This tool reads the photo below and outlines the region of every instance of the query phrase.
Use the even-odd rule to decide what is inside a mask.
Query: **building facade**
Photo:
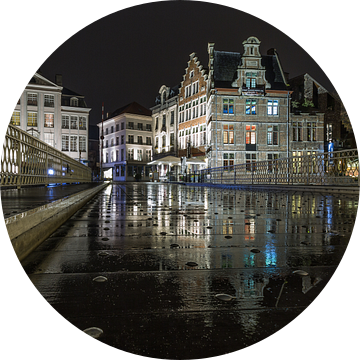
[[[324,115],[323,137],[324,141],[324,151],[338,150],[356,147],[355,137],[353,131],[349,118],[342,102],[337,93],[331,93],[310,75],[306,73],[288,80],[292,91],[292,97],[291,106],[292,112],[298,116],[304,114],[315,115],[319,113]]]
[[[173,166],[169,165],[168,161],[161,162],[161,159],[164,159],[170,156],[174,157],[177,156],[178,148],[178,144],[177,140],[178,134],[178,103],[179,85],[172,88],[162,85],[159,90],[159,93],[155,101],[156,105],[151,108],[153,121],[153,159],[157,161],[156,170],[160,178],[176,179],[177,175],[177,169]]]
[[[137,103],[133,102],[116,110],[102,122],[97,124],[99,128],[100,140],[100,160],[102,163],[102,170],[106,178],[111,178],[115,181],[129,181],[140,180],[144,181],[149,180],[149,174],[151,170],[151,166],[146,165],[152,160],[152,145],[153,141],[152,120],[152,114],[150,110],[145,108]],[[100,138],[103,133],[103,139]]]
[[[201,161],[206,165],[205,158],[207,146],[208,146],[206,117],[207,91],[207,83],[208,75],[198,59],[195,53],[191,53],[186,70],[179,88],[178,113],[178,156],[181,158],[196,158]],[[192,165],[193,167],[198,165]]]
[[[290,137],[293,132],[292,126],[301,123],[304,128],[311,124],[311,134],[317,134],[311,137],[311,151],[323,151],[322,145],[318,142],[323,125],[321,114],[308,120],[302,117],[293,119],[290,110],[291,92],[286,80],[276,49],[270,49],[265,56],[260,53],[260,41],[255,37],[249,37],[243,44],[243,53],[217,51],[213,43],[208,43],[209,65],[209,74],[207,91],[208,103],[208,110],[206,119],[208,144],[207,155],[209,167],[229,166],[247,163],[251,172],[251,162],[270,160],[291,156],[293,151],[300,151],[296,147],[300,141]]]
[[[55,83],[36,73],[27,85],[18,102],[13,112],[10,123],[18,127],[45,142],[49,145],[65,153],[76,160],[87,161],[88,157],[88,134],[89,114],[91,109],[87,107],[84,97],[62,86],[62,76],[57,74]]]

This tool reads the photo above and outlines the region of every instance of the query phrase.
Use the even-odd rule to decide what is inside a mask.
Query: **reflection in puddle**
[[[124,349],[131,345],[134,352],[141,354],[142,342],[132,335],[144,328],[145,339],[152,335],[154,326],[162,333],[162,339],[169,336],[169,322],[176,330],[177,336],[188,346],[192,336],[201,337],[202,351],[206,351],[226,338],[234,350],[250,345],[270,335],[291,321],[313,301],[332,276],[346,249],[355,220],[358,201],[353,195],[328,195],[298,192],[239,191],[165,184],[145,184],[114,185],[98,196],[55,232],[24,264],[25,269],[41,293],[70,319],[81,307],[81,313],[75,322],[76,327],[87,328],[80,322],[102,308],[100,319],[106,318],[116,336],[106,338],[106,330],[101,338],[108,344]],[[122,330],[117,313],[127,319],[127,326]],[[46,274],[59,274],[46,283]],[[75,274],[72,278],[61,277],[60,274]],[[153,340],[154,346],[166,346]],[[91,287],[86,277],[89,272],[90,276]],[[70,293],[72,300],[71,304],[67,303]]]

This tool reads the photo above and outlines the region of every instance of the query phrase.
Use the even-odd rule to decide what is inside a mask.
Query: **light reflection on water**
[[[164,320],[159,320],[158,329],[166,328],[170,317],[188,325],[185,330],[177,329],[184,344],[191,339],[192,329],[196,336],[202,331],[203,351],[231,328],[235,350],[247,346],[276,331],[290,321],[312,302],[333,274],[346,249],[355,221],[358,199],[351,195],[326,195],[311,193],[225,190],[164,184],[142,184],[120,185],[115,184],[89,204],[55,232],[50,239],[61,239],[54,252],[24,266],[33,282],[44,295],[49,290],[49,302],[61,303],[63,292],[67,300],[73,280],[64,280],[47,285],[35,275],[58,272],[79,274],[106,275],[106,298],[110,301],[107,310],[102,291],[95,292],[85,281],[81,298],[82,308],[97,311],[91,307],[99,304],[109,319],[114,313],[128,314],[141,313],[144,327],[148,321],[151,330],[154,314],[164,314]],[[127,329],[116,339],[126,339],[127,345],[136,341],[136,337],[127,338],[127,333],[135,333],[138,329]],[[225,294],[232,297],[230,301],[220,301],[217,294]],[[308,276],[297,275],[294,270],[304,270]],[[133,344],[141,355],[141,344]],[[71,304],[66,304],[64,311],[71,311]],[[125,348],[108,340],[110,345]],[[94,298],[99,295],[98,303]]]
[[[141,189],[126,187],[126,197],[112,205],[113,215],[119,220],[117,223],[121,229],[123,251],[138,249],[152,249],[151,257],[140,253],[135,257],[126,257],[130,265],[136,267],[135,262],[141,262],[144,269],[162,271],[179,270],[173,273],[174,279],[198,270],[232,270],[220,273],[222,279],[232,285],[223,291],[236,294],[236,299],[250,299],[253,305],[261,306],[264,290],[271,279],[281,282],[291,275],[293,269],[310,267],[312,277],[303,278],[300,286],[304,294],[317,283],[325,274],[317,274],[318,267],[329,266],[325,276],[329,277],[340,260],[350,237],[356,212],[357,200],[351,196],[344,197],[340,200],[332,196],[309,193],[294,193],[220,190],[194,187],[184,187],[165,184],[148,186]],[[207,276],[202,279],[198,276],[194,288],[187,284],[178,283],[180,293],[200,297],[211,288],[212,276]],[[118,228],[113,227],[108,235],[116,237],[120,234]],[[344,226],[343,211],[352,220]],[[190,261],[197,263],[197,266],[190,267],[185,264]],[[251,253],[252,248],[258,249],[259,253]],[[123,214],[119,218],[116,214],[117,210]],[[124,201],[131,204],[123,208]]]

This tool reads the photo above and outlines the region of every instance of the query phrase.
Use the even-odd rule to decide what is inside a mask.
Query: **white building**
[[[149,174],[152,168],[146,164],[152,160],[152,144],[153,140],[151,111],[147,109],[135,102],[134,102],[116,110],[102,122],[98,123],[100,138],[100,159],[101,157],[101,135],[103,130],[102,169],[106,178],[111,178],[115,181],[133,181],[137,177],[141,177],[142,181],[149,180]]]
[[[151,108],[153,121],[153,137],[154,141],[153,148],[153,157],[157,162],[156,169],[159,174],[160,178],[175,179],[176,174],[177,172],[175,168],[170,166],[167,161],[163,162],[160,159],[165,159],[170,156],[173,157],[177,156],[178,148],[178,144],[177,140],[178,134],[178,101],[179,85],[172,88],[162,85],[157,96],[155,101],[156,105]]]
[[[57,75],[55,84],[38,73],[36,73],[27,85],[18,102],[13,112],[10,123],[18,127],[68,155],[75,159],[88,160],[88,141],[89,113],[91,109],[87,107],[83,96],[73,92],[62,86],[62,79],[61,75]]]

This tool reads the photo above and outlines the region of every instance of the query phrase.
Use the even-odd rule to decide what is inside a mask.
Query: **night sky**
[[[271,48],[277,48],[284,71],[292,77],[308,72],[330,91],[334,90],[331,83],[323,72],[307,53],[285,34],[263,21],[244,12],[228,7],[202,2],[171,1],[167,2],[153,3],[132,7],[109,15],[88,26],[73,36],[57,49],[39,68],[40,73],[54,82],[56,72],[63,75],[63,85],[84,96],[88,106],[92,108],[90,115],[90,123],[95,124],[101,121],[101,102],[105,102],[105,114],[131,102],[135,101],[148,108],[154,106],[158,91],[163,84],[173,87],[181,82],[190,54],[195,51],[203,67],[208,67],[207,42],[215,42],[215,50],[243,52],[242,42],[250,36],[257,36],[261,42],[261,51],[263,55]]]

